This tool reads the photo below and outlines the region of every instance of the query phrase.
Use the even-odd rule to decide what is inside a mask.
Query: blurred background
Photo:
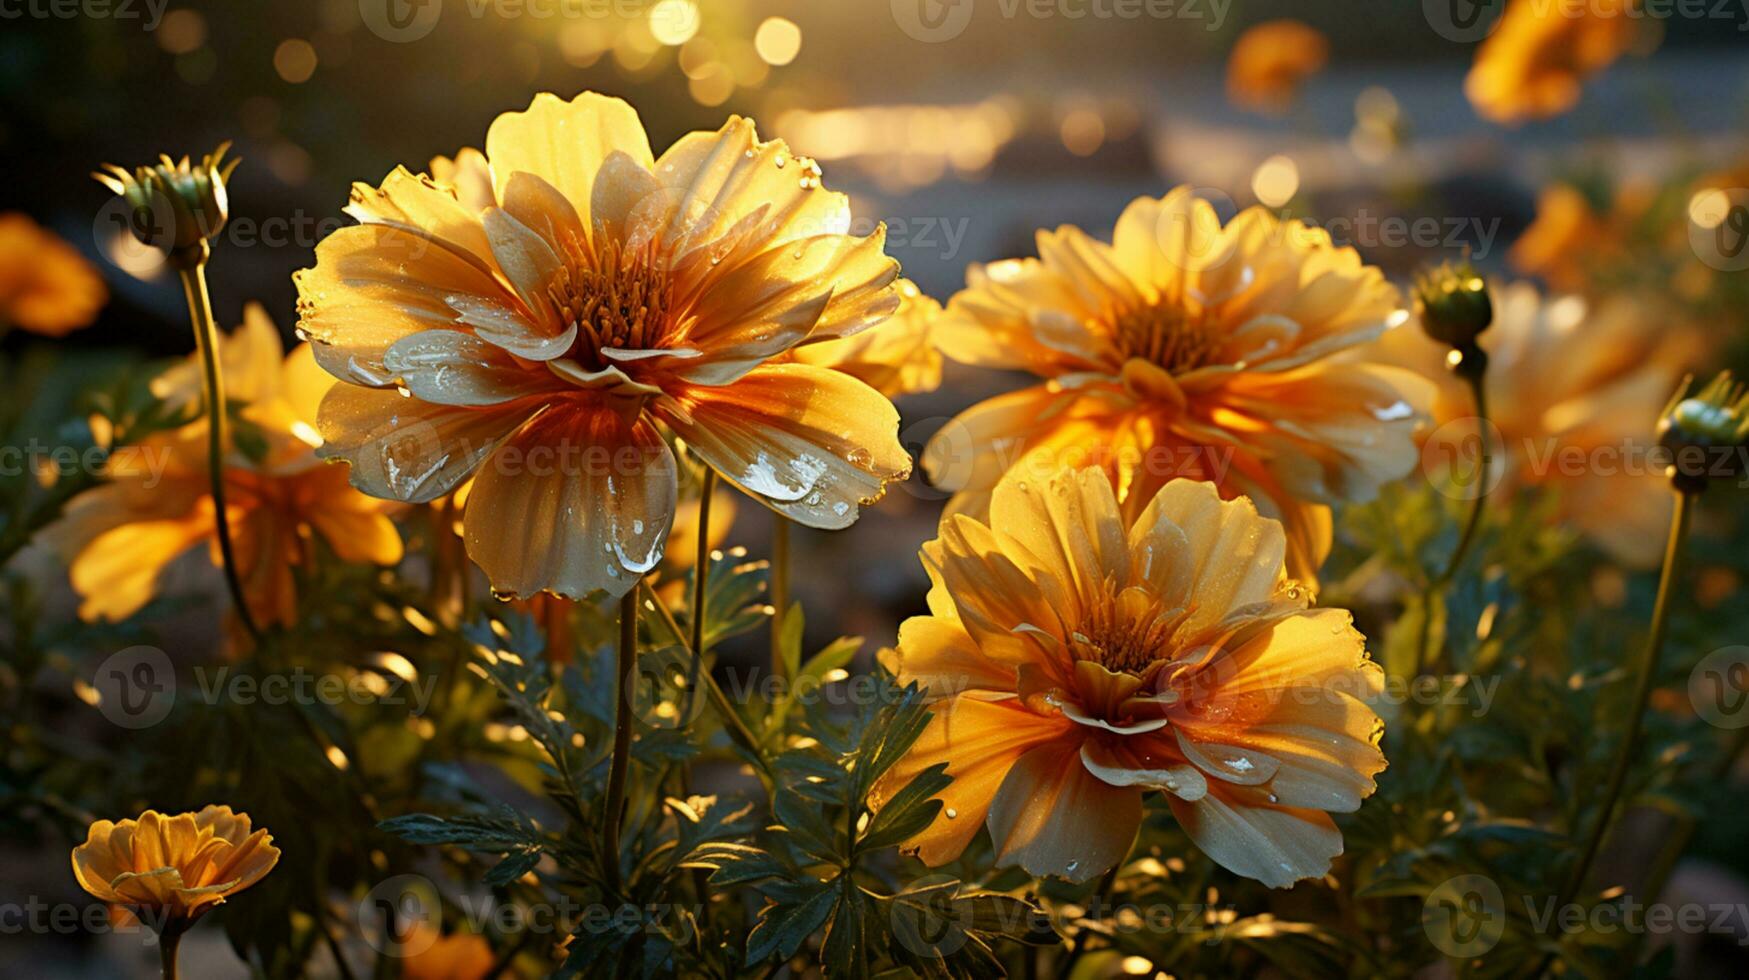
[[[289,339],[295,318],[291,272],[311,263],[314,244],[339,225],[349,186],[480,143],[491,120],[542,92],[612,92],[638,106],[655,147],[740,112],[822,164],[827,186],[850,194],[863,231],[886,221],[890,248],[923,291],[944,301],[962,284],[967,263],[1031,254],[1033,229],[1072,222],[1103,238],[1128,200],[1190,182],[1231,210],[1261,202],[1322,225],[1399,280],[1424,261],[1470,254],[1485,271],[1505,269],[1507,247],[1535,217],[1538,188],[1560,174],[1607,172],[1613,180],[1654,179],[1679,169],[1722,169],[1744,160],[1742,130],[1749,108],[1749,13],[1740,5],[1707,5],[1706,15],[1648,20],[1631,53],[1588,84],[1577,108],[1560,117],[1513,129],[1485,121],[1465,98],[1464,77],[1501,0],[1311,3],[1282,0],[901,0],[813,3],[772,0],[324,0],[248,6],[180,0],[11,0],[0,48],[0,149],[7,160],[0,210],[26,212],[94,260],[112,295],[97,324],[67,342],[166,357],[188,351],[186,316],[174,275],[124,233],[90,171],[105,161],[130,166],[232,142],[243,161],[230,186],[232,216],[211,271],[220,324],[238,324],[245,301],[260,300]],[[854,593],[885,602],[915,602],[921,573],[908,555],[934,522],[935,495],[917,483],[849,532],[796,546],[841,554],[845,570],[867,570]],[[1230,91],[1228,56],[1246,28],[1291,15],[1322,35],[1320,58],[1289,52],[1304,80],[1251,105]],[[902,404],[914,449],[953,413],[1006,384],[980,370]],[[851,622],[817,627],[890,641],[896,620],[889,610],[845,611]],[[756,541],[758,515],[739,508]]]
[[[1483,119],[1465,95],[1464,76],[1501,3],[1464,0],[1154,0],[315,0],[247,4],[193,0],[0,0],[0,212],[23,212],[82,252],[100,273],[110,297],[95,323],[62,343],[137,359],[184,356],[191,343],[176,276],[127,236],[91,170],[207,151],[227,139],[243,162],[231,183],[231,218],[212,259],[213,300],[222,326],[239,324],[245,302],[261,301],[289,341],[296,320],[290,273],[312,263],[313,246],[341,224],[349,186],[479,144],[495,115],[526,106],[534,92],[596,90],[624,97],[639,109],[657,152],[679,135],[742,113],[822,166],[826,186],[850,194],[863,231],[882,221],[906,275],[943,302],[964,282],[966,264],[1032,253],[1033,229],[1072,222],[1103,239],[1126,202],[1188,182],[1231,212],[1258,202],[1322,225],[1400,282],[1420,263],[1469,255],[1487,272],[1513,272],[1508,248],[1538,216],[1540,189],[1561,178],[1606,199],[1614,186],[1743,166],[1749,107],[1749,11],[1740,3],[1647,21],[1629,53],[1588,83],[1576,108],[1556,118],[1514,128]],[[914,552],[933,533],[941,497],[916,477],[848,532],[796,531],[796,597],[809,609],[809,650],[840,634],[866,635],[865,655],[893,641],[899,620],[920,610],[925,582]],[[1228,61],[1247,28],[1291,16],[1319,37],[1291,47],[1286,88],[1248,95]],[[940,391],[900,401],[912,453],[951,415],[1014,381],[951,365]],[[8,890],[53,891],[64,876],[60,858],[36,868],[4,858]],[[743,501],[730,541],[763,555],[769,526],[759,508]],[[3,340],[9,351],[39,342],[16,330]],[[745,655],[763,657],[763,640],[755,636]],[[208,976],[191,949],[188,972]]]

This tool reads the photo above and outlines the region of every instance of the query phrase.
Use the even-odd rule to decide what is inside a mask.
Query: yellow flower
[[[447,935],[435,935],[431,925],[419,922],[414,925],[412,934],[400,943],[404,949],[420,951],[404,957],[401,965],[400,980],[484,980],[491,975],[496,959],[486,938],[476,932],[459,932]]]
[[[0,213],[0,330],[10,326],[55,338],[90,324],[107,299],[107,290],[93,266],[70,245],[21,212]]]
[[[1319,31],[1297,20],[1282,19],[1260,23],[1246,30],[1237,40],[1229,57],[1227,72],[1227,87],[1230,99],[1240,107],[1279,113],[1292,103],[1302,82],[1322,69],[1328,59],[1328,41]]]
[[[1656,296],[1640,293],[1614,293],[1590,301],[1573,295],[1544,298],[1532,284],[1519,282],[1493,286],[1495,319],[1478,344],[1490,356],[1485,382],[1501,477],[1489,496],[1503,499],[1519,488],[1538,486],[1557,492],[1557,518],[1570,522],[1624,564],[1649,567],[1659,560],[1672,505],[1667,481],[1653,456],[1656,424],[1671,392],[1713,346],[1704,331]],[[1431,465],[1474,466],[1474,410],[1470,393],[1442,368],[1446,349],[1414,330],[1396,331],[1386,343],[1386,356],[1442,382],[1434,404],[1434,428],[1423,451]]]
[[[1144,793],[1160,790],[1186,832],[1217,864],[1277,888],[1326,873],[1343,840],[1328,813],[1356,811],[1386,764],[1378,746],[1383,724],[1363,700],[1381,690],[1382,676],[1344,610],[1309,608],[1310,593],[1282,576],[1286,541],[1279,523],[1259,516],[1248,500],[1222,501],[1210,484],[1179,479],[1166,485],[1134,522],[1125,522],[1107,476],[1092,469],[1062,472],[1046,481],[1005,480],[995,491],[988,525],[963,515],[943,518],[940,536],[922,549],[932,582],[927,615],[906,620],[889,663],[903,682],[920,682],[935,699],[933,718],[908,755],[876,788],[881,801],[929,766],[945,762],[954,782],[940,794],[945,808],[909,845],[930,865],[954,859],[981,827],[989,827],[999,864],[1083,882],[1122,860],[1140,824]]]
[[[316,364],[307,344],[285,356],[277,330],[260,307],[251,304],[238,331],[221,339],[219,355],[227,375],[230,401],[243,404],[225,474],[231,525],[247,602],[258,622],[291,624],[297,611],[293,568],[306,564],[313,536],[320,536],[342,560],[392,565],[400,560],[403,545],[384,504],[350,489],[344,466],[325,464],[315,455],[317,406],[333,381]],[[162,573],[173,560],[205,541],[216,566],[219,562],[206,453],[206,423],[203,419],[117,450],[104,465],[105,483],[74,498],[62,520],[44,531],[44,540],[69,562],[72,584],[83,600],[79,612],[87,620],[123,620],[155,596]],[[173,406],[193,406],[199,399],[199,362],[193,357],[153,380],[153,393]]]
[[[1609,66],[1632,46],[1637,36],[1637,0],[1511,0],[1492,34],[1481,44],[1465,83],[1467,97],[1483,117],[1504,124],[1517,124],[1529,119],[1544,119],[1564,113],[1578,103],[1585,79]]]
[[[907,280],[899,280],[900,302],[897,312],[880,326],[850,337],[792,348],[789,356],[797,362],[831,368],[853,375],[890,398],[936,390],[941,380],[942,356],[933,341],[932,325],[941,314],[941,305]]]
[[[1106,467],[1133,514],[1174,476],[1211,480],[1228,499],[1244,493],[1288,528],[1290,571],[1310,581],[1330,546],[1330,502],[1370,498],[1382,482],[1402,477],[1416,465],[1414,430],[1431,389],[1411,372],[1365,362],[1355,352],[1403,317],[1397,290],[1350,248],[1333,246],[1327,233],[1252,207],[1223,228],[1209,204],[1181,187],[1163,199],[1139,198],[1122,214],[1110,246],[1068,226],[1038,233],[1039,259],[1008,260],[968,271],[969,287],[954,297],[936,330],[940,349],[965,363],[1030,371],[1046,383],[985,401],[942,429],[923,453],[924,466],[935,484],[957,491],[949,511],[979,514],[997,480],[1012,469],[1047,475],[1069,464]]]
[[[794,520],[814,527],[844,528],[911,465],[897,438],[897,414],[885,397],[847,374],[803,363],[767,364],[800,343],[849,336],[886,319],[898,306],[897,264],[884,254],[884,230],[853,238],[847,198],[822,189],[817,166],[777,141],[760,142],[750,121],[733,117],[718,131],[689,133],[655,159],[636,111],[620,100],[586,92],[568,103],[548,94],[492,123],[483,159],[464,152],[444,170],[458,179],[489,161],[493,203],[480,209],[476,193],[397,169],[377,189],[357,185],[348,212],[364,223],[332,234],[317,248],[317,266],[297,274],[302,324],[323,366],[342,380],[322,405],[323,455],[351,460],[355,486],[381,498],[429,502],[474,477],[463,520],[468,553],[501,595],[625,593],[661,560],[676,506],[676,465],[658,423],[745,492]]]
[[[259,881],[277,864],[280,854],[266,828],[252,830],[249,815],[234,812],[227,806],[208,805],[199,811],[168,816],[149,809],[136,820],[98,821],[89,828],[87,840],[72,851],[72,867],[79,884],[95,898],[127,908],[157,931],[179,931],[209,910]]]

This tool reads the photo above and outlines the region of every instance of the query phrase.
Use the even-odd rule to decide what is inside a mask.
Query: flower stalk
[[[637,627],[638,589],[632,589],[621,599],[619,614],[619,640],[616,658],[616,703],[614,735],[603,822],[603,866],[609,889],[616,894],[623,892],[620,870],[620,827],[629,767],[632,726],[631,686],[637,653]]]
[[[1695,492],[1678,489],[1675,493],[1675,512],[1672,519],[1648,638],[1638,663],[1632,704],[1629,710],[1627,725],[1609,772],[1597,817],[1586,837],[1578,858],[1567,877],[1554,908],[1564,909],[1577,895],[1588,875],[1601,843],[1607,835],[1640,737],[1643,721],[1650,699],[1656,667],[1666,633],[1671,596],[1691,518]]]
[[[784,625],[789,606],[790,521],[782,515],[773,512],[770,567],[770,597],[773,614],[770,637],[771,670],[774,676],[786,677],[786,669],[783,648]]]
[[[167,925],[158,936],[162,980],[178,980],[178,952],[183,930],[173,925]]]
[[[222,366],[219,361],[217,328],[212,314],[205,274],[207,247],[203,241],[195,252],[200,257],[179,271],[190,313],[194,336],[202,367],[204,411],[208,422],[208,463],[215,531],[224,575],[239,620],[252,639],[259,641],[262,633],[254,620],[239,576],[228,511],[225,477],[225,459],[229,444],[229,428]]]

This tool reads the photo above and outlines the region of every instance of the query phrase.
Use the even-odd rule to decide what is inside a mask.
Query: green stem
[[[699,675],[700,683],[732,738],[741,745],[768,780],[771,776],[769,764],[765,759],[758,740],[749,729],[727,696],[710,673],[700,670]],[[686,644],[686,635],[666,606],[647,583],[640,583],[640,591],[676,643]],[[688,655],[696,658],[697,654],[689,648]]]
[[[1480,458],[1475,478],[1479,482],[1457,545],[1440,574],[1428,583],[1422,594],[1422,619],[1417,647],[1416,665],[1418,674],[1429,672],[1443,657],[1443,643],[1439,656],[1434,657],[1435,663],[1429,663],[1433,598],[1454,579],[1475,542],[1482,522],[1487,492],[1486,481],[1491,470],[1492,458],[1488,434],[1489,425],[1485,387],[1486,358],[1478,351],[1466,353],[1458,371],[1470,388],[1474,403]]]
[[[690,719],[693,701],[705,655],[704,630],[711,548],[709,538],[712,499],[715,490],[716,476],[714,471],[707,468],[702,479],[697,528],[696,560],[694,567],[688,642],[691,657],[686,688],[683,695],[682,720]]]
[[[172,926],[165,929],[159,936],[159,945],[162,980],[177,980],[178,974],[177,958],[179,945],[182,937],[183,929]]]
[[[1557,914],[1577,896],[1587,877],[1600,846],[1610,827],[1635,751],[1639,746],[1641,729],[1655,680],[1656,668],[1666,632],[1672,593],[1692,513],[1694,496],[1691,492],[1678,491],[1648,638],[1638,666],[1632,705],[1625,730],[1607,778],[1598,814],[1586,838],[1578,860],[1567,877],[1555,907]]]
[[[610,890],[617,894],[622,892],[620,869],[620,827],[629,765],[632,728],[631,679],[637,655],[637,623],[638,589],[632,589],[622,598],[619,611],[620,633],[616,661],[616,706],[613,748],[603,820],[603,864]]]
[[[704,670],[705,648],[704,633],[707,599],[708,577],[711,557],[710,534],[711,507],[716,485],[716,472],[706,467],[701,482],[699,508],[696,529],[697,537],[689,627],[689,662],[686,687],[682,695],[682,724],[691,724],[696,691]],[[700,929],[709,932],[711,906],[708,880],[710,872],[695,867],[691,876],[699,904]],[[691,796],[691,766],[688,762],[681,770],[683,795]]]
[[[771,671],[775,677],[786,677],[782,647],[785,619],[788,613],[790,537],[791,522],[785,517],[773,512],[770,567],[770,600],[774,612],[770,634]]]
[[[1698,825],[1692,815],[1683,815],[1678,818],[1676,826],[1649,872],[1642,893],[1648,901],[1656,901],[1663,891],[1677,863],[1691,841]],[[1728,748],[1708,774],[1707,782],[1713,785],[1728,778],[1749,745],[1749,726],[1737,730]]]
[[[205,261],[201,260],[181,269],[180,274],[190,312],[194,336],[202,366],[204,406],[209,428],[208,451],[209,475],[214,512],[215,529],[224,574],[239,620],[253,639],[259,642],[262,635],[251,614],[239,576],[227,510],[224,465],[228,442],[228,423],[223,374],[219,357],[217,328],[212,314],[205,273]]]

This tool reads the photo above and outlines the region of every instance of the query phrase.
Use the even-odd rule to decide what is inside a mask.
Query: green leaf
[[[786,897],[768,905],[761,911],[759,920],[748,938],[747,961],[753,963],[775,960],[780,962],[794,956],[808,938],[826,922],[840,896],[839,884],[835,881],[798,884],[786,889]]]
[[[858,844],[858,850],[870,850],[897,845],[910,838],[930,825],[941,810],[943,803],[934,797],[952,783],[952,777],[946,775],[947,763],[938,763],[921,772],[888,800],[869,822]]]

